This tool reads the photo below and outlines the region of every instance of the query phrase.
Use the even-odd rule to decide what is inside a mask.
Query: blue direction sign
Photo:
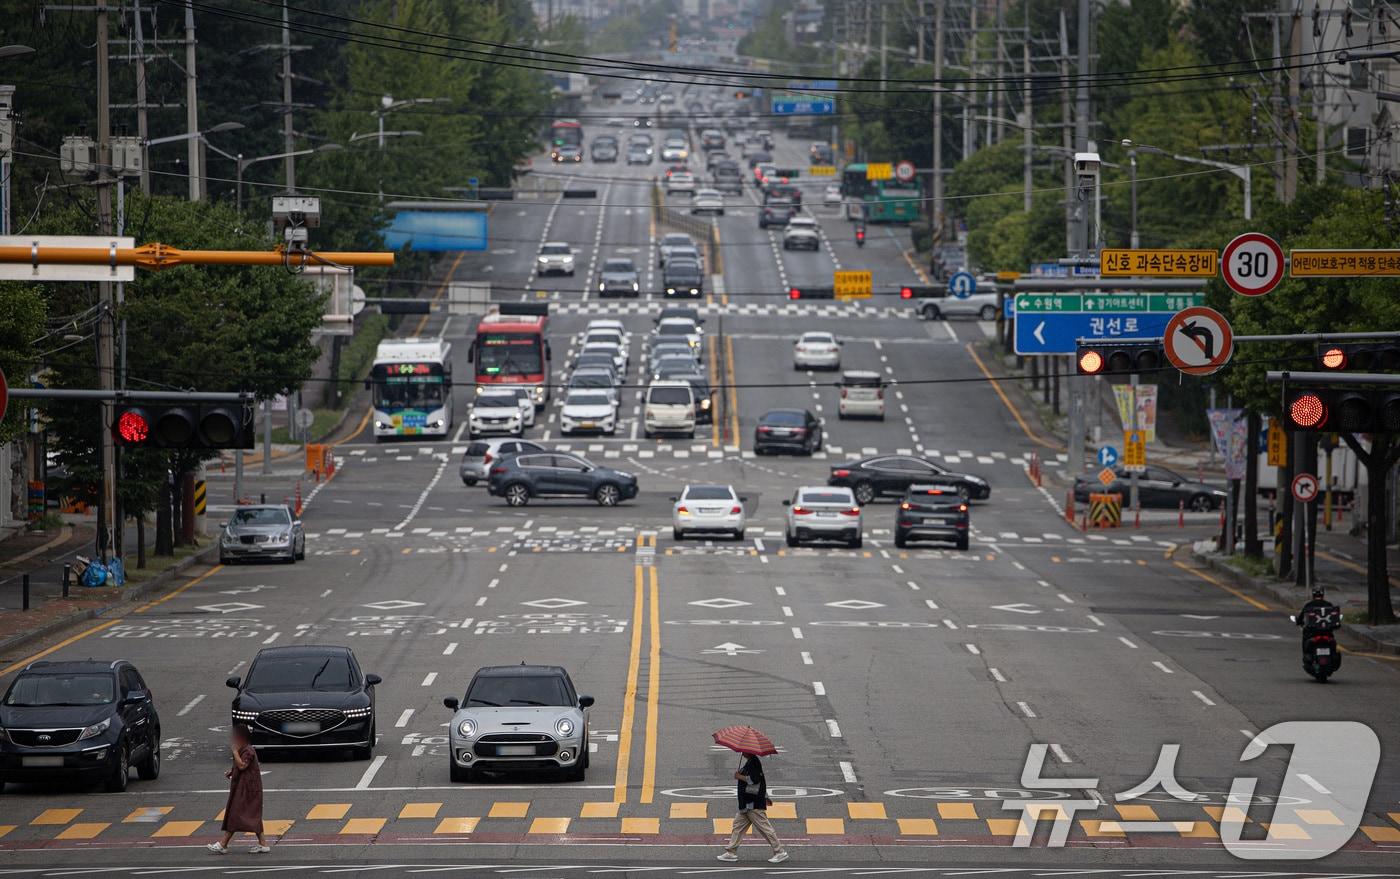
[[[961,270],[950,277],[948,283],[948,289],[950,294],[959,299],[967,299],[975,293],[977,284],[976,279],[972,274]]]
[[[1036,313],[1018,309],[1015,325],[1015,352],[1019,355],[1058,354],[1074,354],[1078,339],[1111,340],[1116,337],[1133,338],[1161,336],[1171,315],[1152,313],[1129,314],[1098,312],[1070,312]]]
[[[774,115],[834,115],[835,109],[834,92],[837,84],[834,80],[806,81],[789,82],[786,87],[787,91],[773,94],[770,101],[771,111]]]
[[[1111,467],[1118,462],[1119,455],[1117,449],[1111,446],[1103,446],[1098,450],[1097,457],[1099,464],[1103,467]]]

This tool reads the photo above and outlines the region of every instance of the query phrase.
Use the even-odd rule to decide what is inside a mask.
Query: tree
[[[40,288],[32,284],[12,282],[0,282],[0,369],[11,386],[27,385],[26,379],[36,368],[40,345],[35,344],[44,334],[46,309]],[[27,406],[17,405],[12,401],[3,420],[0,420],[0,443],[7,442],[25,432]],[[0,501],[8,504],[8,498]]]

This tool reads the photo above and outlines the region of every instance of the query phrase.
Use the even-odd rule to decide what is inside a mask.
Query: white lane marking
[[[356,786],[356,790],[363,790],[368,788],[372,782],[374,777],[387,759],[385,755],[379,755],[373,759],[371,765],[367,768]]]
[[[496,588],[499,583],[499,578],[493,578],[487,585],[487,589],[492,589]]]
[[[795,639],[800,640],[804,638],[804,636],[800,627],[792,627],[792,634]]]
[[[1210,699],[1203,693],[1199,690],[1192,690],[1192,694],[1194,695],[1207,706],[1214,706],[1216,703]]]
[[[443,651],[443,655],[452,655],[456,650],[458,646],[458,642],[452,642],[445,646]]]
[[[475,603],[475,606],[479,607],[484,605],[487,600],[487,596],[480,596]]]
[[[947,628],[955,630],[958,628],[957,624],[953,621],[949,619],[944,619],[942,622]]]
[[[1088,614],[1087,618],[1099,627],[1103,627],[1105,624],[1100,618],[1093,614]]]
[[[760,553],[764,552],[766,548],[762,538],[754,538],[754,548]]]
[[[508,563],[502,562],[498,569],[498,573],[503,573],[508,570]]]
[[[925,599],[925,603],[928,608],[935,610],[939,609],[938,604],[934,600],[930,599]]]
[[[1118,640],[1126,646],[1132,649],[1138,649],[1138,646],[1134,642],[1127,638],[1119,635]]]
[[[261,642],[265,645],[270,644],[277,640],[281,635],[280,631],[273,632],[273,633]]]
[[[406,727],[409,721],[415,712],[414,708],[408,708],[403,710],[395,723],[395,728],[401,728]]]
[[[1003,675],[996,667],[989,667],[988,671],[995,681],[999,683],[1006,683],[1007,679]]]
[[[775,589],[775,594],[781,597],[787,596],[784,587],[778,586]]]
[[[822,696],[826,695],[826,691],[823,682],[817,681],[812,683],[814,695],[818,696]]]
[[[858,780],[851,763],[847,761],[840,761],[839,764],[845,783],[855,784]]]
[[[892,564],[891,568],[895,573],[900,574],[904,574],[904,569],[900,566],[896,564]]]
[[[1174,674],[1174,671],[1160,661],[1153,661],[1152,664],[1162,672],[1166,674]]]
[[[1048,747],[1059,761],[1066,764],[1073,762],[1061,745],[1053,743]]]
[[[448,465],[448,460],[444,459],[439,465],[435,473],[401,522],[394,526],[393,531],[402,531],[407,525],[411,523],[423,506],[431,492],[441,479]]]
[[[1032,709],[1026,701],[1017,701],[1016,704],[1026,718],[1036,718],[1037,714]]]
[[[1037,584],[1043,587],[1050,588],[1051,584],[1047,581],[1042,579],[1041,580],[1037,580]]]
[[[980,655],[981,651],[975,644],[968,643],[964,645],[968,652],[974,655]]]
[[[326,598],[331,594],[333,590],[328,588],[321,593],[320,598]]]
[[[195,697],[183,707],[179,711],[176,716],[181,717],[185,716],[191,712],[196,706],[206,698],[204,694],[200,694]]]
[[[1057,597],[1064,602],[1068,604],[1073,604],[1076,602],[1065,593],[1062,592],[1057,594]]]
[[[456,443],[461,441],[463,433],[469,425],[468,420],[463,420],[459,427],[455,433],[452,442]]]
[[[1019,562],[1013,560],[1012,565],[1017,569],[1022,571],[1026,570],[1025,566]]]
[[[800,654],[802,661],[804,665],[813,665],[814,663],[812,657],[810,653],[805,651]]]
[[[829,734],[832,738],[842,738],[842,733],[836,720],[832,719],[826,719],[825,722],[827,726]]]
[[[920,591],[921,587],[913,581],[907,581],[906,584],[911,590],[916,591]]]
[[[426,687],[432,685],[436,679],[438,673],[434,672],[428,672],[420,685]]]

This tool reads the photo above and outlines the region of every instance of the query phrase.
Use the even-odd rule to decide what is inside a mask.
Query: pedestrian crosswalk
[[[835,301],[807,302],[776,299],[772,301],[731,301],[726,304],[711,302],[693,302],[702,316],[800,317],[806,318],[906,320],[916,316],[911,307],[876,305],[861,301],[841,302]],[[564,301],[556,299],[548,303],[552,314],[616,317],[634,315],[654,316],[660,308],[669,303],[659,300],[594,300]]]

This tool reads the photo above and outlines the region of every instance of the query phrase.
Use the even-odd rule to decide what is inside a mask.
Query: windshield
[[[677,323],[666,323],[658,327],[657,331],[657,335],[662,336],[689,336],[695,332],[693,325]]]
[[[466,697],[465,706],[501,707],[506,706],[569,706],[572,702],[562,679],[556,676],[485,676],[475,679]]]
[[[232,517],[232,523],[236,525],[288,525],[291,521],[286,510],[278,508],[255,508],[237,510]]]
[[[602,271],[616,273],[627,273],[635,271],[633,264],[630,260],[622,259],[610,259],[605,261]]]
[[[590,393],[570,393],[566,400],[566,406],[611,406],[611,401],[605,394]]]
[[[372,371],[375,407],[386,412],[404,409],[432,409],[441,408],[445,395],[443,370],[441,364],[376,364]]]
[[[692,246],[692,242],[688,235],[680,234],[668,234],[662,240],[662,246],[669,246],[673,247],[682,246]]]
[[[685,498],[689,500],[729,500],[733,498],[732,490],[727,486],[692,486],[686,491]]]
[[[478,338],[478,358],[477,371],[479,375],[537,375],[543,372],[540,337],[525,333],[491,333]]]
[[[697,282],[701,276],[698,268],[693,265],[674,265],[668,264],[665,274],[668,281],[673,280],[689,283]]]
[[[111,704],[115,699],[113,675],[104,673],[87,674],[33,674],[23,676],[16,680],[5,699],[6,706],[23,707],[56,706],[85,706]]]
[[[608,375],[600,373],[587,373],[583,374],[576,374],[571,378],[570,386],[575,387],[604,388],[612,388],[612,382]]]
[[[518,404],[517,400],[514,396],[496,395],[482,395],[477,398],[476,405],[479,408],[507,408],[511,409],[518,408]]]
[[[805,422],[803,414],[795,411],[776,410],[768,413],[761,419],[761,423],[773,425],[802,426]]]
[[[688,405],[692,403],[692,393],[689,388],[667,387],[663,388],[651,388],[648,395],[648,403],[659,405]]]
[[[255,663],[249,674],[245,687],[249,691],[298,691],[345,692],[355,689],[356,681],[347,656],[343,654],[259,658]]]
[[[566,255],[570,253],[570,249],[567,245],[559,244],[547,244],[542,246],[541,250],[541,254],[550,255]]]

